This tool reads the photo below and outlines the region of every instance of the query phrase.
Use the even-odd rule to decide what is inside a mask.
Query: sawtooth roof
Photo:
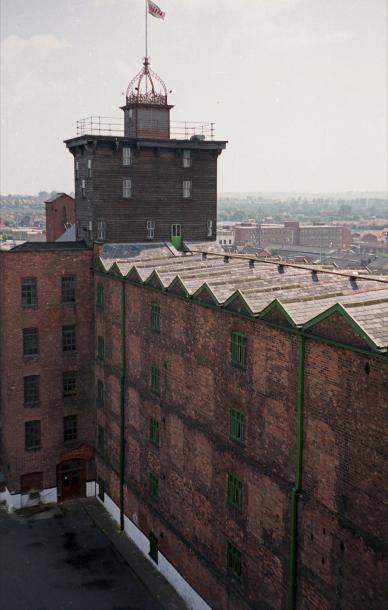
[[[240,306],[239,313],[263,318],[273,308],[278,308],[294,328],[311,327],[315,320],[337,312],[353,323],[372,348],[383,352],[388,346],[388,278],[364,275],[357,276],[356,272],[330,271],[311,265],[301,265],[255,259],[253,267],[247,257],[229,255],[223,256],[210,252],[203,254],[193,251],[176,256],[168,249],[167,244],[160,244],[159,253],[157,247],[153,251],[153,257],[145,258],[139,251],[139,258],[134,255],[112,258],[112,248],[101,255],[97,263],[99,270],[121,276],[141,284],[150,285],[168,291],[176,292],[177,284],[182,295],[198,299],[204,290],[216,306],[228,308],[238,299]]]

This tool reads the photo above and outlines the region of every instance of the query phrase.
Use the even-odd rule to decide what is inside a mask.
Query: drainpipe
[[[121,362],[120,385],[120,446],[119,459],[120,497],[119,501],[120,505],[120,529],[124,531],[124,484],[125,462],[125,402],[126,380],[126,287],[124,277],[121,281]]]
[[[290,537],[289,579],[288,602],[288,610],[295,610],[296,606],[297,582],[297,559],[298,537],[298,502],[301,489],[303,458],[303,434],[304,398],[304,375],[305,353],[305,337],[300,335],[297,339],[298,355],[297,380],[297,403],[296,448],[295,483],[291,493],[291,514]]]

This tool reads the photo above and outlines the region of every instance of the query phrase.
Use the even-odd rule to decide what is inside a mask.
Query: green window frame
[[[236,408],[232,408],[230,412],[230,438],[235,441],[243,445],[245,441],[245,416],[243,412]]]
[[[159,498],[159,479],[157,475],[153,473],[150,473],[149,478],[149,491],[150,497],[154,500],[158,500]]]
[[[154,562],[158,563],[158,539],[151,531],[149,534],[149,555]]]
[[[151,304],[151,328],[156,331],[160,333],[160,304],[155,302],[154,302],[152,303]]]
[[[99,358],[103,360],[104,360],[105,356],[105,342],[103,337],[102,336],[98,336],[97,343],[97,353]]]
[[[231,362],[233,366],[240,368],[246,368],[247,350],[247,338],[245,334],[240,332],[232,332],[231,339]]]
[[[159,446],[159,422],[156,418],[152,417],[150,419],[150,441],[154,446],[158,448]]]
[[[242,486],[242,482],[234,473],[229,473],[228,478],[228,501],[231,506],[236,509],[240,511],[242,510],[242,492],[243,494]]]
[[[97,400],[100,402],[104,402],[104,383],[102,380],[98,379],[97,380]]]
[[[228,572],[230,575],[239,579],[241,578],[242,572],[242,555],[240,550],[232,543],[228,542],[227,560]]]
[[[160,395],[160,371],[159,367],[152,365],[151,370],[151,391],[156,394]]]
[[[103,426],[99,425],[98,424],[97,431],[97,451],[101,454],[103,455],[105,450],[105,430]]]
[[[98,283],[97,285],[96,300],[97,306],[103,308],[104,306],[104,286],[102,283]]]

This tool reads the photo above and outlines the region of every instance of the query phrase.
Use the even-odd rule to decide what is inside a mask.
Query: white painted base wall
[[[46,504],[51,503],[58,503],[57,487],[50,488],[39,491],[39,497],[31,499],[30,494],[10,493],[6,487],[4,492],[0,493],[0,502],[4,502],[8,511],[11,512],[24,508],[36,506],[40,503]],[[94,497],[96,494],[96,481],[90,481],[86,483],[86,497]]]
[[[128,517],[124,516],[124,530],[127,535],[136,545],[143,554],[152,564],[166,579],[171,584],[186,603],[191,610],[213,610],[198,594],[180,574],[168,560],[159,552],[158,557],[158,565],[149,557],[149,540],[134,523]],[[109,496],[105,493],[103,502],[99,499],[116,522],[120,524],[120,512],[118,507]]]

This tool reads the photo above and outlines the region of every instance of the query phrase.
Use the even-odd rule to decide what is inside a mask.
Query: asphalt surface
[[[95,524],[82,506],[76,504],[69,507],[62,505],[37,513],[15,513],[11,515],[0,509],[0,610],[162,610],[162,606],[150,593],[113,546],[107,537]]]

